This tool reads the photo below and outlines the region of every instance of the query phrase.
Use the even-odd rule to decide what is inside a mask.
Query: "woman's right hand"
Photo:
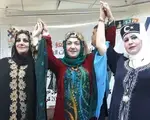
[[[33,37],[32,45],[36,47],[38,46],[38,43],[41,38],[40,39],[43,29],[42,23],[38,21],[34,28],[33,32],[32,33],[32,39]]]
[[[104,8],[104,2],[100,1],[100,13],[99,20],[105,22],[106,16],[106,14]]]
[[[114,18],[112,12],[108,3],[104,2],[103,3],[103,9],[106,14],[107,19],[108,17],[109,22],[114,20]]]
[[[33,33],[32,31],[32,36],[35,37],[39,37],[41,34],[43,30],[43,28],[42,23],[38,21],[34,28]]]
[[[48,36],[49,34],[48,27],[40,18],[39,22],[41,22],[43,27],[42,35],[44,36]]]

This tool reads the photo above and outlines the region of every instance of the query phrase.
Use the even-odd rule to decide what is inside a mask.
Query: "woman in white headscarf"
[[[119,54],[111,47],[109,47],[106,51],[104,46],[105,40],[104,34],[105,32],[104,27],[104,23],[102,20],[100,24],[99,22],[99,28],[101,28],[102,29],[98,29],[97,42],[99,42],[99,50],[101,50],[104,52],[108,51],[107,52],[108,63],[110,68],[114,74],[115,78],[115,82],[112,97],[109,113],[109,120],[149,120],[150,118],[150,112],[149,114],[150,106],[150,93],[149,95],[150,87],[150,56],[148,53],[150,50],[150,41],[149,41],[143,24],[137,23],[131,23],[126,25],[122,27],[120,33],[122,37],[124,44],[125,51],[124,54]],[[103,11],[100,12],[102,12],[107,11],[109,14],[110,9],[107,3],[100,3],[103,4]],[[105,21],[105,15],[102,19]]]

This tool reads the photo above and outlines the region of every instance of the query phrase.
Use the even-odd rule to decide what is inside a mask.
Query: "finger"
[[[104,2],[102,1],[100,1],[100,4],[104,4]]]
[[[42,28],[42,26],[40,22],[38,20],[38,29],[41,30]]]
[[[36,24],[34,28],[34,30],[37,30],[38,29],[38,25]]]

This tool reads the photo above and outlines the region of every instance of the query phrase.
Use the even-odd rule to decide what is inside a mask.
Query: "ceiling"
[[[65,23],[67,24],[83,22],[92,22],[98,19],[99,13],[99,0],[1,0],[0,9],[0,24],[5,24],[26,25],[30,25],[34,24],[37,19],[37,18],[41,18],[49,24],[61,24]],[[107,2],[108,2],[111,7],[112,10],[115,17],[119,17],[124,16],[128,13],[132,16],[134,14],[139,13],[142,11],[138,8],[143,8],[148,9],[150,4],[150,0],[103,0]]]

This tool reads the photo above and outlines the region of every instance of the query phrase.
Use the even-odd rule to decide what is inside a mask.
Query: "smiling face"
[[[133,33],[128,33],[130,34],[125,35],[123,39],[124,43],[124,46],[126,50],[128,53],[128,54],[132,55],[136,55],[141,49],[142,45],[142,40],[139,39],[137,34]]]
[[[79,55],[81,47],[80,42],[81,41],[76,38],[69,38],[66,42],[66,51],[68,55],[72,58],[75,58]]]
[[[15,46],[18,53],[18,54],[23,55],[28,53],[29,49],[29,39],[27,35],[23,33],[22,33],[18,35],[16,39],[16,43]]]

